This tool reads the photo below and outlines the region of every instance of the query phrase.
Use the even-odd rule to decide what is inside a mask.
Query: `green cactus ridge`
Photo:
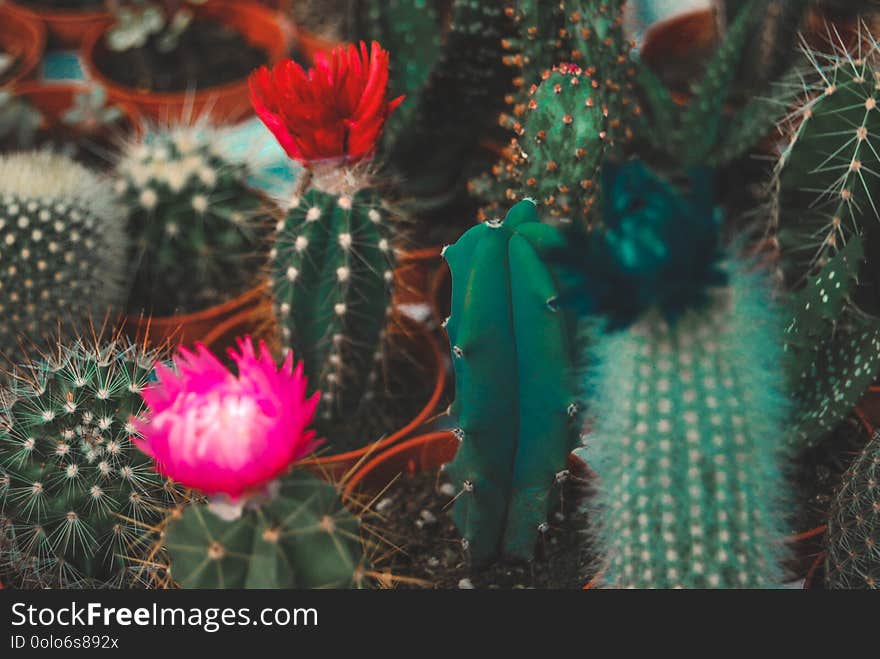
[[[22,356],[20,343],[38,343],[49,334],[58,332],[59,322],[69,337],[78,327],[84,329],[92,319],[99,323],[120,304],[123,295],[125,243],[111,188],[93,173],[64,156],[41,152],[0,156],[0,318],[0,354],[15,362]]]
[[[832,589],[880,589],[880,437],[875,433],[870,442],[849,468],[843,478],[843,482],[833,501],[825,542],[826,557],[825,564],[825,586]]]
[[[178,498],[174,485],[155,473],[150,459],[132,444],[136,433],[132,420],[145,412],[140,391],[147,386],[156,357],[120,340],[94,344],[78,341],[48,357],[18,368],[10,390],[0,393],[0,556],[0,572],[6,585],[29,587],[124,587],[149,584],[156,571],[150,562],[154,528]]]
[[[386,328],[389,321],[395,256],[393,246],[392,213],[373,189],[365,188],[351,194],[331,194],[313,188],[292,201],[285,220],[279,224],[272,255],[272,287],[284,346],[304,363],[310,386],[322,390],[321,417],[329,421],[354,415],[371,399],[372,393],[381,383]]]
[[[171,516],[165,529],[165,539],[169,554],[172,577],[185,588],[344,588],[360,586],[363,579],[364,561],[358,521],[341,503],[335,487],[299,470],[282,480],[278,493],[262,506],[246,509],[240,518],[233,521],[225,521],[203,506],[190,506],[179,516]]]
[[[660,588],[752,588],[780,585],[783,534],[782,501],[777,500],[786,489],[779,462],[779,446],[787,410],[775,339],[778,330],[762,283],[756,276],[734,273],[728,288],[716,290],[714,302],[706,309],[689,311],[671,327],[652,312],[626,330],[599,337],[593,351],[586,389],[594,394],[594,429],[586,438],[584,457],[598,475],[597,534],[607,565],[604,580],[611,587]]]
[[[555,228],[539,222],[535,204],[527,200],[515,206],[504,220],[477,225],[443,253],[453,275],[452,313],[446,324],[452,350],[456,381],[456,397],[452,411],[460,426],[456,432],[461,442],[454,461],[446,466],[449,477],[462,488],[451,513],[477,565],[502,555],[531,560],[540,528],[545,526],[558,475],[565,471],[568,455],[576,443],[576,406],[570,373],[572,356],[571,323],[565,312],[553,304],[559,292],[553,271],[542,261],[542,253],[559,246],[563,238]]]
[[[155,129],[142,140],[127,145],[117,166],[116,191],[121,202],[131,209],[128,228],[131,245],[130,260],[137,266],[130,296],[131,313],[146,311],[161,315],[170,315],[179,311],[196,311],[223,301],[224,296],[238,294],[255,285],[256,273],[263,264],[262,247],[272,228],[265,223],[269,212],[267,202],[247,183],[252,169],[247,160],[236,160],[227,156],[216,146],[222,140],[217,131],[197,125]]]

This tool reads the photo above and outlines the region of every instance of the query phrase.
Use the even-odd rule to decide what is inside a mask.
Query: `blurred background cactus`
[[[155,527],[178,498],[174,485],[155,474],[151,461],[131,444],[136,432],[131,419],[140,417],[144,409],[140,393],[149,381],[157,356],[118,338],[85,337],[61,344],[14,369],[10,387],[0,395],[0,571],[4,584],[20,587],[103,588],[150,587],[156,585],[162,560],[154,535]]]
[[[107,4],[115,18],[115,23],[106,36],[107,45],[114,51],[124,51],[145,46],[151,38],[156,39],[158,50],[163,53],[175,50],[182,34],[189,26],[193,18],[192,8],[204,4],[208,0],[108,0]]]
[[[204,125],[153,128],[144,138],[126,143],[118,162],[115,189],[119,201],[129,209],[128,234],[130,244],[129,259],[133,278],[128,304],[129,312],[167,316],[179,312],[197,311],[232,298],[257,284],[260,270],[264,264],[272,222],[273,209],[264,196],[248,183],[253,170],[246,157],[241,158],[224,153],[222,132]]]
[[[45,338],[58,332],[59,323],[67,338],[92,320],[99,325],[109,316],[118,312],[124,298],[125,282],[125,238],[121,212],[115,201],[111,184],[64,156],[43,152],[0,155],[0,232],[3,241],[0,274],[0,313],[5,320],[0,326],[0,354],[14,362],[20,357],[22,344],[39,344]]]

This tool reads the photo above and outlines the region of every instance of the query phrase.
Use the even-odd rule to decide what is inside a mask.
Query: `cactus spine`
[[[460,425],[456,432],[461,442],[455,459],[448,467],[448,475],[463,490],[453,506],[453,517],[476,563],[483,563],[501,554],[530,560],[540,528],[544,528],[557,477],[565,473],[567,456],[574,447],[577,435],[571,418],[576,410],[569,373],[572,359],[571,326],[566,313],[557,307],[558,288],[553,271],[542,261],[542,253],[559,245],[561,238],[555,228],[540,223],[534,203],[528,200],[513,207],[504,222],[494,221],[474,227],[444,253],[453,274],[452,313],[446,325],[452,349],[457,391],[452,413]]]
[[[833,502],[826,538],[825,582],[827,587],[833,589],[880,589],[880,437],[875,434],[871,441],[848,469]]]
[[[165,528],[165,537],[170,557],[172,578],[185,588],[343,588],[360,586],[363,576],[364,562],[359,532],[359,521],[342,505],[335,487],[299,470],[284,478],[278,492],[260,506],[249,506],[237,520],[225,521],[203,506],[191,506],[180,514],[171,516]]]
[[[25,587],[125,587],[150,584],[155,573],[151,553],[154,543],[153,530],[176,499],[175,487],[154,473],[151,462],[133,445],[134,427],[131,420],[144,412],[140,391],[147,385],[157,357],[119,339],[104,343],[99,339],[92,343],[81,340],[17,369],[9,391],[0,396],[0,553],[4,557],[0,565],[5,583]]]
[[[114,202],[112,188],[88,170],[64,156],[36,152],[0,156],[0,317],[0,353],[15,361],[20,355],[20,341],[37,342],[57,330],[60,322],[68,337],[92,318],[98,323],[121,303],[124,286],[125,239],[119,211]]]
[[[277,314],[281,327],[284,345],[303,361],[310,384],[323,392],[320,417],[328,421],[354,415],[370,397],[370,393],[378,381],[384,356],[385,329],[389,320],[394,266],[391,215],[374,188],[346,185],[343,189],[312,188],[292,200],[285,220],[279,224],[272,255],[272,282]]]

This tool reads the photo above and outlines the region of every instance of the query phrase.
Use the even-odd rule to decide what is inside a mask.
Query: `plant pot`
[[[260,285],[224,303],[193,313],[162,317],[155,317],[132,315],[125,319],[125,331],[131,338],[143,341],[152,346],[181,345],[190,346],[197,342],[202,342],[211,345],[210,341],[218,343],[227,338],[234,329],[249,325],[244,316],[253,314],[256,321],[265,310],[268,293],[266,285]]]
[[[433,305],[431,299],[431,285],[434,273],[442,263],[441,253],[442,248],[438,246],[404,252],[399,256],[395,273],[394,304],[396,310],[401,305],[420,305],[431,311]]]
[[[67,11],[55,9],[30,7],[11,0],[7,0],[7,4],[13,11],[25,15],[42,23],[47,30],[49,38],[53,46],[65,49],[78,49],[82,44],[87,33],[99,26],[106,29],[113,21],[112,14],[100,8],[81,11]]]
[[[249,335],[257,341],[263,341],[274,351],[276,328],[274,311],[271,302],[266,302],[253,307],[245,309],[228,317],[216,326],[205,336],[203,341],[208,348],[218,355],[225,354],[227,349],[235,347],[237,338]]]
[[[0,3],[0,47],[3,51],[16,57],[15,67],[10,77],[0,80],[0,88],[10,85],[33,76],[42,58],[46,43],[46,30],[42,23],[35,18],[17,11],[7,4]]]
[[[418,414],[404,426],[382,439],[356,450],[308,459],[300,463],[318,475],[334,482],[345,482],[356,476],[362,466],[377,456],[383,455],[393,447],[420,429],[438,415],[438,409],[446,389],[447,379],[447,369],[446,354],[435,335],[422,324],[411,322],[405,324],[410,328],[402,340],[410,341],[427,367],[426,372],[433,380],[434,385],[431,394]]]
[[[124,86],[105,76],[96,64],[96,57],[106,33],[107,26],[98,26],[85,37],[82,52],[82,60],[88,75],[106,88],[111,101],[125,103],[135,107],[145,117],[160,121],[190,120],[207,115],[216,123],[234,123],[252,114],[247,78],[222,85],[178,92],[160,92]],[[273,64],[287,55],[294,31],[290,23],[280,14],[250,2],[234,2],[230,0],[213,0],[195,10],[196,19],[211,18],[219,20],[240,32],[248,42],[267,51],[269,65]]]

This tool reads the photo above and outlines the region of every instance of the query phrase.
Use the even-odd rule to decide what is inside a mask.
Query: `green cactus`
[[[20,587],[53,587],[78,588],[150,586],[162,560],[153,560],[154,529],[178,498],[174,485],[155,474],[151,461],[131,443],[136,433],[132,421],[146,410],[139,392],[148,384],[157,356],[119,339],[106,342],[78,340],[67,347],[59,346],[43,358],[16,368],[10,389],[0,393],[0,532],[0,572],[5,584]]]
[[[384,356],[385,328],[389,321],[394,262],[391,214],[374,189],[367,187],[343,192],[328,192],[315,188],[292,200],[285,220],[279,224],[272,255],[272,282],[277,315],[282,333],[283,345],[303,361],[310,384],[323,393],[319,414],[321,421],[333,421],[356,415],[371,398],[370,393],[378,383]]]
[[[715,290],[709,307],[688,311],[673,324],[650,312],[628,329],[599,338],[592,353],[595,365],[588,377],[588,389],[593,392],[593,431],[587,436],[584,456],[600,479],[597,514],[600,543],[608,563],[604,582],[613,587],[664,588],[764,587],[781,584],[784,530],[780,513],[786,487],[780,468],[780,438],[784,431],[785,409],[777,323],[763,282],[756,276],[731,271],[729,286]]]
[[[0,353],[13,362],[22,355],[21,342],[39,344],[46,335],[58,332],[59,323],[69,337],[93,319],[98,324],[122,303],[124,286],[125,235],[111,187],[96,175],[66,157],[45,152],[0,155],[0,318]]]
[[[880,437],[876,433],[871,441],[854,461],[844,476],[842,484],[833,501],[825,542],[825,586],[831,589],[880,589]]]
[[[263,263],[263,243],[268,239],[266,220],[270,210],[262,196],[247,184],[251,171],[249,164],[227,157],[217,146],[223,137],[215,130],[197,125],[154,130],[143,139],[127,145],[118,164],[116,188],[120,201],[129,207],[130,259],[136,269],[129,302],[130,312],[137,313],[143,310],[159,315],[170,315],[179,311],[197,311],[254,286],[258,271]]]
[[[560,245],[561,235],[553,227],[540,223],[534,203],[526,200],[513,207],[504,222],[487,222],[473,228],[443,253],[453,273],[452,313],[446,324],[452,350],[456,381],[456,397],[452,411],[460,427],[455,431],[461,442],[455,460],[446,467],[452,482],[463,488],[451,512],[476,564],[484,563],[502,554],[522,559],[531,559],[540,529],[544,528],[556,485],[565,473],[567,456],[576,444],[576,406],[570,377],[573,355],[571,318],[555,304],[559,289],[553,271],[542,261],[542,254]]]
[[[171,577],[185,588],[347,588],[360,586],[364,576],[364,557],[359,532],[359,521],[341,503],[336,488],[303,471],[296,471],[281,481],[279,491],[258,507],[247,506],[239,519],[225,521],[203,506],[190,506],[178,517],[172,515],[165,528],[165,541],[169,552]]]

